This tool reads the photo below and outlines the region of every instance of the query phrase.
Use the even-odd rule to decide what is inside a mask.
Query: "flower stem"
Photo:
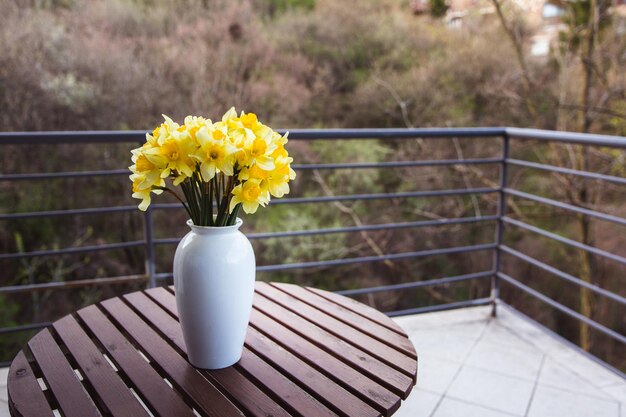
[[[198,203],[196,199],[196,195],[192,187],[191,180],[186,178],[180,185],[184,193],[189,205],[192,220],[195,225],[199,225],[201,222],[199,210]]]
[[[228,220],[226,224],[228,226],[234,225],[236,221],[238,213],[240,209],[241,205],[241,202],[234,207],[233,212],[229,215]]]
[[[212,197],[213,189],[213,182],[211,179],[208,183],[208,187],[207,202],[209,214],[209,225],[212,226],[214,225],[213,218],[213,195]]]

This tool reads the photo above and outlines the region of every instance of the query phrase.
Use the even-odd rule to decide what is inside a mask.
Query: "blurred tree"
[[[599,115],[619,116],[620,112],[605,108],[612,100],[619,106],[624,97],[624,80],[614,75],[623,71],[623,62],[613,65],[606,57],[601,40],[602,30],[610,26],[611,18],[609,11],[611,0],[571,0],[558,2],[565,11],[563,21],[565,28],[559,35],[560,47],[556,52],[557,73],[560,80],[552,98],[558,109],[556,127],[560,130],[576,130],[588,134]],[[538,107],[532,98],[532,92],[539,86],[533,78],[523,50],[523,41],[504,15],[500,0],[491,0],[495,7],[502,26],[514,48],[524,81],[524,102],[530,113],[536,115]],[[560,183],[566,185],[562,189],[563,197],[571,204],[582,207],[597,208],[601,197],[598,187],[588,187],[588,180],[572,176],[554,174]],[[562,166],[568,165],[577,170],[588,171],[591,167],[589,148],[584,146],[569,146],[571,158],[568,164],[557,146],[551,145],[550,164]],[[578,276],[586,282],[593,284],[598,273],[592,254],[585,250],[580,250],[578,260]],[[579,242],[589,246],[595,246],[590,217],[579,213],[576,217],[576,225]],[[585,288],[579,288],[579,311],[587,317],[594,318],[593,294]],[[579,322],[579,342],[583,349],[590,350],[592,346],[589,325]],[[613,164],[606,164],[608,169]],[[623,41],[618,43],[625,46]],[[615,157],[607,154],[609,158]]]

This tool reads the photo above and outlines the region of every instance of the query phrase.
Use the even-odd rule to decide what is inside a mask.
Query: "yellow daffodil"
[[[166,180],[171,179],[174,186],[180,185],[187,201],[184,205],[195,225],[223,226],[234,224],[239,206],[250,214],[269,203],[271,196],[281,197],[290,192],[289,182],[295,178],[295,173],[290,165],[292,161],[285,147],[287,135],[281,135],[259,121],[256,114],[241,112],[239,116],[233,106],[222,116],[221,120],[214,123],[209,119],[197,116],[187,116],[181,126],[164,114],[164,121],[150,133],[146,133],[146,141],[140,148],[132,150],[131,180],[133,184],[133,197],[141,200],[139,208],[145,211],[150,203],[151,193],[159,194],[166,190],[182,202],[180,195],[166,185]],[[218,205],[217,217],[211,216],[212,211],[205,208]]]
[[[235,121],[238,119],[237,114],[235,107],[231,107],[222,117],[222,122],[226,123],[228,125],[231,121]]]
[[[197,144],[198,144],[197,137],[197,133],[201,128],[212,124],[211,121],[206,119],[202,117],[192,116],[186,116],[184,125],[186,130],[189,136],[189,139]]]
[[[205,124],[196,134],[200,147],[194,156],[195,159],[200,162],[200,172],[204,181],[208,181],[212,179],[218,171],[224,173],[225,175],[232,176],[234,167],[235,157],[237,150],[230,142],[222,130],[211,127],[210,130]]]
[[[244,167],[239,174],[239,178],[242,180],[255,179],[263,181],[269,178],[271,171],[264,170],[257,165],[254,165],[250,167]]]
[[[275,162],[275,169],[269,173],[268,177],[266,180],[268,189],[271,195],[278,198],[282,198],[286,194],[290,193],[289,181],[295,179],[296,175],[295,171],[291,168],[290,163],[292,162],[292,158],[288,157],[278,157]]]
[[[158,145],[144,150],[144,154],[149,161],[156,166],[162,167],[161,177],[166,178],[170,176],[175,176],[174,185],[178,185],[187,178],[192,177],[196,163],[192,156],[196,153],[198,146],[190,133],[185,126],[181,126],[174,122],[168,117],[164,115],[166,122],[161,125],[159,131],[157,141]]]
[[[254,139],[245,143],[244,149],[246,153],[245,158],[244,165],[250,166],[257,165],[263,170],[270,171],[274,169],[274,159],[270,156],[276,148],[275,144],[259,137],[255,137]]]
[[[164,185],[164,182],[161,176],[162,169],[151,162],[143,153],[142,148],[131,150],[132,156],[131,160],[135,163],[129,167],[130,171],[136,174],[135,178],[141,178],[141,180],[138,184],[138,188],[142,190],[149,189],[154,185]]]
[[[250,179],[238,185],[232,191],[233,196],[230,203],[229,212],[233,211],[240,202],[245,213],[251,214],[255,213],[260,205],[265,206],[269,203],[270,199],[269,193],[261,188],[259,179]]]
[[[242,111],[239,119],[243,127],[253,132],[253,134],[257,137],[263,138],[267,140],[271,140],[273,132],[269,127],[259,122],[256,114],[252,113],[246,113]]]
[[[151,202],[151,198],[150,193],[152,192],[157,195],[162,193],[162,190],[158,189],[151,190],[150,188],[144,189],[139,189],[139,182],[137,182],[137,179],[133,179],[133,175],[131,175],[131,180],[133,180],[133,192],[132,197],[138,199],[142,200],[138,207],[142,211],[146,211]]]

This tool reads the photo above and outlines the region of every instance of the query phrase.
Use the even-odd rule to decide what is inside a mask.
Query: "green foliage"
[[[291,10],[297,10],[299,9],[307,11],[313,10],[315,6],[315,0],[265,0],[266,6],[268,13],[272,16]]]
[[[3,335],[0,339],[0,360],[7,360],[13,357],[15,353],[31,335],[22,333],[10,333]],[[4,295],[0,294],[0,327],[13,327],[17,325],[16,319],[20,311],[19,304],[10,300]]]
[[[428,5],[429,3],[429,11],[432,16],[438,18],[445,16],[449,8],[448,4],[447,4],[446,0],[429,0]]]
[[[563,17],[563,21],[568,27],[567,31],[563,31],[559,34],[561,42],[567,42],[570,49],[575,50],[579,48],[584,28],[589,24],[592,11],[591,8],[591,2],[588,0],[563,1],[566,12]],[[606,13],[612,4],[612,0],[596,0],[599,26],[600,31],[608,27],[610,23],[610,16]]]

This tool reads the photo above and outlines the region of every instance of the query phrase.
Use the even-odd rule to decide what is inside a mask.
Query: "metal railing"
[[[530,140],[565,143],[587,146],[626,149],[626,138],[610,136],[513,128],[462,128],[458,129],[359,129],[291,130],[289,138],[295,141],[364,139],[387,140],[417,139],[492,138],[500,143],[500,157],[367,163],[339,163],[295,165],[295,170],[372,169],[483,165],[499,166],[497,187],[310,197],[275,199],[271,204],[303,204],[369,200],[396,199],[494,194],[497,202],[496,214],[492,215],[346,227],[251,234],[250,239],[262,239],[400,229],[412,229],[442,225],[461,225],[488,222],[495,224],[495,235],[492,243],[329,260],[258,266],[257,270],[262,272],[343,265],[489,251],[493,254],[492,267],[488,270],[431,280],[339,291],[349,296],[455,283],[472,280],[490,280],[491,296],[450,303],[388,312],[392,316],[492,304],[495,315],[496,304],[501,301],[500,283],[506,283],[574,319],[621,343],[626,343],[626,336],[560,303],[504,272],[502,266],[503,255],[509,256],[572,284],[618,303],[623,308],[626,304],[625,297],[549,265],[505,244],[505,233],[508,228],[520,229],[580,250],[626,265],[625,257],[559,235],[510,217],[507,213],[507,200],[512,197],[620,225],[626,226],[625,218],[574,205],[511,188],[508,179],[509,167],[518,167],[563,174],[620,185],[626,185],[626,178],[510,158],[510,145],[513,140]],[[145,248],[145,274],[139,275],[0,287],[0,294],[27,292],[92,285],[109,285],[115,283],[145,281],[147,286],[155,286],[172,277],[170,273],[156,273],[155,252],[157,246],[178,244],[178,238],[156,239],[153,235],[153,211],[158,210],[180,209],[179,204],[153,204],[144,214],[144,240],[19,253],[0,253],[0,260],[79,253],[138,247]],[[106,132],[0,133],[0,145],[54,144],[119,143],[143,143],[145,133],[140,131]],[[135,205],[0,214],[0,221],[58,216],[134,212]],[[127,175],[127,170],[11,174],[0,174],[0,181],[9,181]],[[50,323],[36,323],[0,329],[0,334],[36,329]]]

